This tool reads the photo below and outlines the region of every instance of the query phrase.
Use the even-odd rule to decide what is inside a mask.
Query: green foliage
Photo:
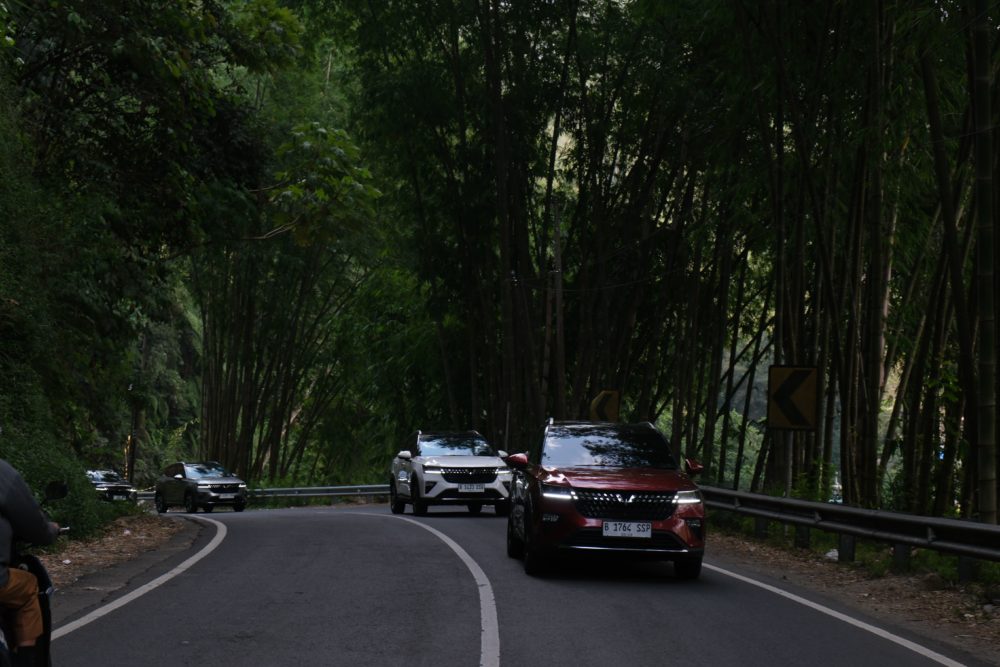
[[[315,122],[293,128],[292,140],[277,148],[276,155],[283,167],[275,174],[279,182],[272,199],[276,209],[271,215],[279,230],[291,229],[300,244],[317,243],[332,240],[360,230],[365,223],[371,222],[375,214],[374,202],[381,193],[371,185],[371,175],[360,163],[359,151],[350,141],[345,131],[328,129]]]
[[[823,359],[842,396],[856,396],[846,415],[865,403],[883,429],[892,400],[842,380],[868,372],[847,362],[883,366],[858,341],[884,339],[892,376],[908,368],[927,394],[899,413],[909,425],[973,396],[963,383],[944,285],[939,200],[916,59],[928,53],[939,72],[946,152],[954,161],[955,201],[969,202],[967,27],[957,3],[822,12],[792,4],[622,2],[522,3],[249,1],[68,0],[48,3],[0,3],[0,372],[0,442],[27,466],[34,483],[92,465],[122,467],[125,441],[138,443],[132,474],[147,487],[166,463],[211,451],[255,474],[295,483],[380,482],[402,436],[418,427],[478,428],[517,447],[557,405],[557,386],[565,387],[568,418],[581,413],[597,387],[619,386],[630,415],[672,425],[679,449],[715,467],[721,444],[728,446],[723,481],[732,479],[740,415],[733,413],[729,442],[709,441],[723,349],[734,329],[739,342],[778,337],[772,326],[777,259],[784,252],[785,344],[805,361]],[[974,456],[964,441],[944,488],[920,492],[946,495],[949,512]],[[898,445],[908,455],[937,456],[946,429],[929,425],[925,439]],[[899,507],[915,466],[889,467],[887,506]],[[885,325],[858,315],[853,304],[877,303],[880,276],[887,276]],[[752,424],[739,477],[746,488],[763,440]],[[847,461],[846,477],[878,458],[879,428],[862,441],[867,461]],[[80,501],[76,523],[87,531],[108,508]],[[872,49],[874,25],[886,28],[884,44]],[[558,314],[552,288],[556,276],[564,289]],[[555,349],[556,314],[563,325],[562,349]],[[802,494],[816,493],[813,480],[800,479]]]

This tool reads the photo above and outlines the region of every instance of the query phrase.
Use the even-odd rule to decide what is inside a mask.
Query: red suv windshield
[[[664,437],[653,428],[635,428],[609,424],[563,426],[553,425],[548,429],[542,454],[541,465],[562,468],[581,466],[599,466],[603,467],[677,469],[677,464]]]

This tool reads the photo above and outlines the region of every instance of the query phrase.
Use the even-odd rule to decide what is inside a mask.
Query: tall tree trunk
[[[997,524],[997,514],[996,399],[996,344],[994,290],[994,241],[992,167],[992,133],[993,119],[991,109],[992,66],[991,59],[991,30],[987,0],[975,0],[975,15],[972,33],[975,75],[973,89],[975,128],[976,203],[977,223],[977,259],[976,263],[978,312],[980,329],[979,346],[977,405],[977,458],[979,505],[979,517],[984,523]]]

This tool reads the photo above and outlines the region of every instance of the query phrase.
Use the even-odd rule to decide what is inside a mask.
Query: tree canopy
[[[680,454],[705,463],[704,482],[825,500],[839,492],[847,503],[996,522],[995,234],[993,178],[997,16],[982,0],[852,2],[585,0],[513,3],[498,0],[115,2],[68,1],[1,4],[0,213],[0,366],[8,380],[0,391],[0,453],[28,468],[34,480],[98,464],[119,467],[146,484],[174,458],[214,458],[258,483],[380,482],[404,435],[418,428],[478,429],[507,451],[530,450],[545,418],[588,418],[590,401],[603,389],[620,392],[623,420],[657,422]],[[766,370],[776,364],[819,369],[819,407],[813,429],[788,433],[765,423]]]

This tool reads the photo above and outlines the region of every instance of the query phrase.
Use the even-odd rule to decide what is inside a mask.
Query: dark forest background
[[[532,447],[545,418],[587,418],[590,401],[602,390],[620,391],[622,419],[659,424],[680,454],[705,463],[704,483],[927,514],[968,516],[996,523],[995,212],[998,10],[987,2],[878,0],[666,2],[654,0],[439,0],[413,1],[18,0],[0,5],[0,453],[36,483],[62,476],[84,490],[83,468],[115,467],[146,487],[166,464],[178,459],[215,458],[258,485],[381,482],[405,435],[419,428],[474,428],[511,453]],[[766,428],[763,392],[771,363],[820,368],[820,402],[815,431],[788,433]],[[97,510],[82,502],[76,524],[84,527]]]

